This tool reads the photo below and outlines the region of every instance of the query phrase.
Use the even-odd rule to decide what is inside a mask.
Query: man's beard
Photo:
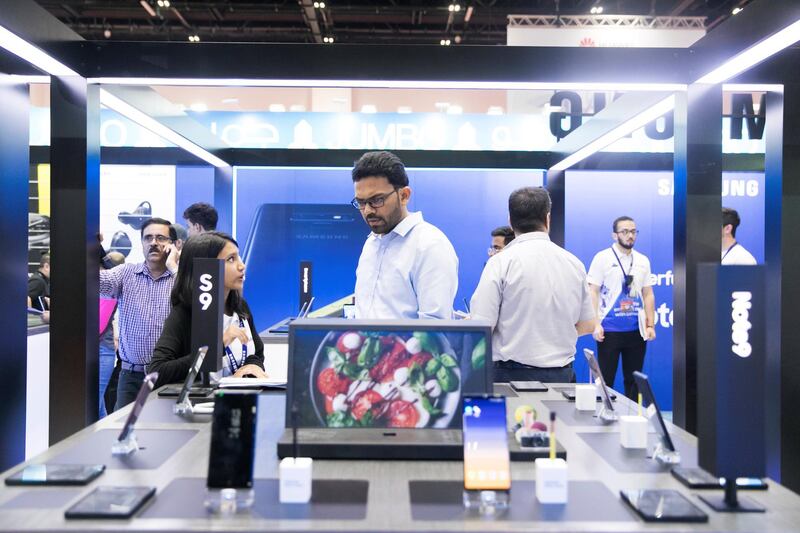
[[[618,244],[623,248],[627,250],[629,250],[633,249],[635,242],[636,241],[633,241],[629,244],[627,244],[621,241],[618,241]]]

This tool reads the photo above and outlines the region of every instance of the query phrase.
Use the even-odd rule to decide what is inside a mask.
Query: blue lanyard
[[[734,247],[737,246],[738,242],[734,242],[734,244],[730,246],[722,257],[721,262],[724,261],[725,258]]]
[[[229,346],[225,346],[225,352],[231,367],[232,373],[234,373],[243,365],[245,360],[247,356],[247,343],[242,343],[242,364],[237,364],[234,356]],[[244,329],[244,322],[240,316],[239,321],[240,328]]]

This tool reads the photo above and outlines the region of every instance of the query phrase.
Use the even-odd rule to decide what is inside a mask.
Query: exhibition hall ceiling
[[[509,15],[547,16],[568,16],[598,14],[604,17],[622,15],[705,17],[708,30],[732,15],[733,11],[746,5],[750,0],[437,0],[279,0],[273,1],[221,0],[213,1],[191,0],[36,0],[46,9],[87,40],[104,40],[189,41],[216,42],[231,41],[309,43],[451,44],[506,45],[506,29]]]

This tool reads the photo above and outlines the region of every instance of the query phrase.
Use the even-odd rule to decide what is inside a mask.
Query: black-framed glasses
[[[624,229],[616,232],[614,232],[620,235],[626,236],[633,235],[631,236],[635,236],[640,232],[636,229],[627,230],[629,229]]]
[[[372,209],[377,209],[383,207],[387,198],[398,191],[400,189],[396,188],[391,192],[374,196],[372,198],[365,200],[354,198],[351,200],[351,204],[357,209],[363,211],[368,204]]]
[[[142,237],[142,241],[147,244],[152,244],[155,240],[160,244],[165,244],[171,241],[170,237],[163,235],[155,235],[149,234]]]

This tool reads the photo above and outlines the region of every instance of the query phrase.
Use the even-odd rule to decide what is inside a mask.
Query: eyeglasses
[[[160,244],[165,244],[171,241],[170,237],[163,235],[154,235],[150,234],[142,237],[142,241],[147,244],[152,244],[155,240]]]
[[[624,229],[616,232],[614,232],[620,235],[627,236],[632,235],[630,236],[635,236],[639,233],[637,229],[627,230],[629,229]]]
[[[372,209],[377,209],[383,207],[387,198],[399,190],[396,187],[393,191],[385,194],[377,195],[369,199],[365,200],[354,198],[351,200],[351,204],[357,209],[363,211],[368,204]]]

